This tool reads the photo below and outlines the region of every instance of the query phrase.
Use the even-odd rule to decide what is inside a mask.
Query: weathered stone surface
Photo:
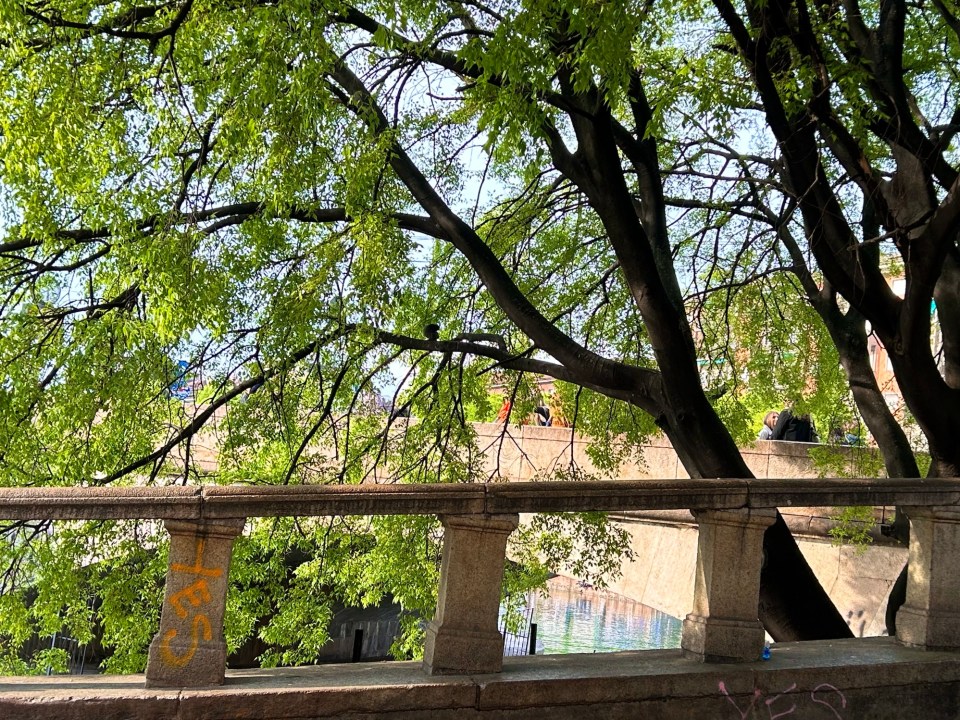
[[[164,602],[162,607],[160,629],[150,646],[146,678],[146,687],[194,687],[223,683],[226,661],[226,645],[222,634],[233,540],[242,532],[245,521],[240,519],[201,523],[168,521],[164,524],[171,536]]]
[[[134,487],[66,487],[44,488],[0,488],[0,519],[132,519],[139,518],[162,519],[198,519],[201,514],[201,488],[177,486],[140,486]]]
[[[769,460],[772,454],[776,454],[777,446],[783,444],[770,441],[756,441],[752,444],[741,448],[741,455],[751,471],[757,477],[773,477],[769,472]],[[799,474],[804,475],[809,474],[804,472]]]
[[[847,622],[856,637],[886,635],[885,610],[890,590],[907,559],[907,548],[896,545],[871,545],[861,548],[848,545],[838,547],[826,539],[815,541],[800,539],[798,545],[824,589]]]
[[[514,514],[488,516],[443,515],[444,535],[440,584],[436,614],[426,630],[423,666],[428,674],[499,672],[503,657],[503,638],[497,627],[503,569],[508,535],[518,526],[519,518]]]
[[[476,690],[468,684],[424,684],[409,682],[405,684],[376,685],[374,693],[365,688],[342,687],[312,688],[300,686],[278,689],[278,704],[285,718],[353,717],[358,713],[404,712],[419,713],[419,717],[434,717],[434,713],[441,710],[455,711],[476,706]],[[263,708],[259,701],[263,691],[258,687],[250,687],[239,678],[232,678],[220,693],[184,693],[177,720],[261,720]]]
[[[571,459],[580,467],[592,473],[596,469],[586,451],[589,439],[564,427],[519,426],[515,422],[507,427],[496,423],[473,423],[486,459],[486,468],[491,475],[512,481],[530,480],[535,474],[547,472],[561,461],[565,467]],[[809,451],[819,445],[807,443],[758,441],[740,449],[748,465],[758,477],[784,478],[817,476]],[[675,479],[688,477],[668,439],[662,436],[649,438],[639,450],[641,457],[624,463],[616,479],[662,478]],[[860,448],[835,447],[830,450],[840,456],[849,456],[851,468],[855,467],[859,453],[876,451]]]
[[[702,664],[682,659],[678,650],[505,658],[502,674],[447,677],[424,677],[417,663],[366,663],[271,670],[229,671],[225,686],[205,689],[143,690],[141,676],[89,676],[0,679],[0,717],[4,720],[116,720],[127,718],[302,720],[339,717],[392,720],[536,719],[553,720],[738,720],[775,717],[854,720],[955,720],[960,713],[960,654],[924,651],[901,646],[889,637],[872,639],[776,644],[770,661],[733,665]]]
[[[960,649],[960,575],[955,566],[960,553],[960,510],[954,507],[914,507],[907,509],[911,527],[907,597],[897,616],[897,636],[905,644],[934,649]]]
[[[758,620],[758,605],[763,538],[766,528],[775,521],[775,510],[751,510],[742,511],[699,511],[695,513],[699,526],[696,578],[694,592],[693,612],[684,619],[681,646],[685,655],[709,662],[740,662],[757,660],[762,652],[765,634]]]
[[[714,617],[705,617],[692,613],[686,616],[683,622],[682,639],[682,648],[685,656],[702,662],[718,663],[739,662],[752,662],[759,659],[764,646],[765,632],[759,621],[733,620]]]
[[[550,512],[662,510],[697,508],[731,509],[803,506],[890,505],[960,505],[960,482],[955,479],[817,479],[687,479],[683,478],[573,482],[536,482],[518,483],[328,486],[241,486],[98,488],[0,488],[0,519],[156,518],[185,520],[287,515],[357,515]]]
[[[650,479],[635,481],[623,481],[507,483],[487,485],[487,513],[517,512],[573,512],[597,510],[624,511],[643,509],[684,509],[694,507],[737,508],[746,507],[748,500],[748,481],[733,479],[663,480]]]
[[[52,690],[39,697],[32,693],[29,697],[19,697],[0,689],[0,716],[5,720],[170,720],[178,717],[180,702],[176,693],[147,695],[112,693],[75,692]],[[143,688],[143,678],[139,676],[136,683],[137,687]]]
[[[758,447],[765,444],[764,449],[768,450],[766,471],[762,476],[772,478],[783,478],[806,477],[817,474],[811,471],[812,465],[809,455],[809,450],[818,446],[812,443],[769,441],[754,443]]]
[[[955,479],[844,478],[792,477],[788,478],[757,478],[749,481],[749,507],[776,507],[781,508],[819,506],[874,506],[904,504],[933,505],[947,505],[960,503],[960,483]]]
[[[478,431],[477,444],[484,457],[486,471],[492,479],[514,481],[529,480],[534,469],[525,457],[522,447],[522,431],[515,425],[506,426],[492,423],[478,423],[473,426]]]
[[[210,518],[301,515],[299,516],[476,513],[484,512],[485,492],[482,484],[400,484],[253,486],[206,486],[203,491],[203,517]]]
[[[692,609],[698,533],[693,516],[687,511],[653,511],[635,520],[633,514],[620,522],[620,527],[628,532],[633,558],[623,560],[621,577],[612,579],[610,587],[614,592],[636,600],[677,618],[685,617]]]

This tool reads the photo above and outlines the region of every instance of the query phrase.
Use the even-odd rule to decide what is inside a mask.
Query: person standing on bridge
[[[506,423],[510,415],[512,407],[512,403],[509,398],[505,398],[496,418],[495,423]]]
[[[770,439],[794,442],[806,442],[817,443],[819,439],[808,414],[794,415],[790,408],[784,408],[779,414]]]
[[[774,427],[776,426],[780,414],[776,411],[770,411],[765,415],[762,428],[758,435],[758,440],[771,440]]]
[[[534,412],[534,417],[535,421],[538,426],[552,426],[553,423],[549,407],[542,401],[536,406]]]

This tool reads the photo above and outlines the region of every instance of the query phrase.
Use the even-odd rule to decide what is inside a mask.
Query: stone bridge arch
[[[879,525],[870,532],[872,542],[866,547],[835,544],[828,531],[836,525],[834,508],[821,507],[780,509],[809,564],[857,637],[886,635],[884,615],[890,589],[907,560],[907,548],[881,535]],[[634,560],[625,562],[622,576],[611,584],[610,590],[681,619],[691,610],[698,531],[690,511],[647,511],[618,515],[617,519],[630,534]],[[528,481],[570,464],[571,459],[587,472],[597,472],[586,451],[588,440],[567,428],[477,423],[478,443],[485,454],[487,471],[507,481]],[[809,450],[819,445],[806,443],[759,441],[741,450],[749,467],[760,478],[798,478],[819,476]],[[642,462],[626,463],[617,476],[601,479],[680,479],[688,477],[668,439],[658,436],[642,447]],[[839,453],[848,455],[851,470],[859,454],[876,452],[868,448],[834,448]],[[879,520],[892,517],[893,508],[881,508]]]

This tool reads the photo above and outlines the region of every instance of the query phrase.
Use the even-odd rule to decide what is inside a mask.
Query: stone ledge
[[[74,487],[0,488],[0,518],[13,520],[28,519],[200,519],[203,488],[198,486],[136,486],[132,487]]]
[[[794,506],[780,509],[784,520],[793,535],[797,538],[821,539],[826,538],[833,541],[830,530],[838,526],[839,522],[832,517],[838,511],[828,506],[806,508]],[[615,513],[612,518],[620,522],[641,523],[649,525],[680,526],[697,527],[697,522],[691,510],[640,510]],[[900,542],[884,534],[879,530],[879,520],[867,530],[874,547],[886,546],[904,548]]]
[[[543,482],[333,486],[186,486],[39,488],[0,488],[0,519],[86,519],[132,518],[193,520],[286,515],[314,516],[347,515],[508,513],[695,509],[786,508],[797,506],[901,505],[906,506],[936,506],[939,512],[960,507],[960,482],[956,479],[853,479],[846,478],[728,479],[661,479],[572,482]]]
[[[463,483],[459,484],[391,484],[263,486],[204,486],[203,491],[203,517],[210,518],[281,516],[370,515],[403,514],[478,514],[484,512],[486,494],[484,484]]]
[[[738,509],[746,506],[748,499],[748,481],[732,479],[668,480],[651,479],[635,481],[620,480],[616,481],[568,482],[559,481],[491,484],[487,486],[487,513],[523,512],[561,512],[603,510],[610,511],[642,509],[682,509],[704,507],[719,509]]]
[[[192,690],[144,690],[142,676],[89,676],[25,678],[0,678],[0,716],[6,720],[101,720],[174,718],[178,720],[293,719],[343,717],[387,720],[489,718],[635,719],[736,718],[754,702],[765,717],[768,706],[775,714],[797,706],[796,717],[840,717],[844,720],[922,717],[926,720],[953,720],[960,705],[960,654],[904,648],[891,638],[775,644],[771,660],[733,666],[702,664],[681,659],[679,650],[505,658],[503,674],[453,677],[426,677],[415,662],[333,665],[286,669],[229,671],[224,687]]]

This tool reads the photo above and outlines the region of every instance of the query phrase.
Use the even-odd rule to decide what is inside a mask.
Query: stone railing
[[[763,533],[774,520],[776,507],[801,506],[897,505],[907,506],[912,525],[907,601],[898,614],[898,637],[904,644],[932,649],[960,649],[960,575],[952,568],[960,549],[960,481],[941,479],[805,479],[747,480],[739,479],[513,483],[445,485],[262,486],[0,489],[0,519],[163,519],[171,539],[161,626],[150,647],[146,679],[148,687],[183,687],[222,684],[226,654],[223,623],[232,546],[248,517],[416,514],[438,515],[445,529],[437,610],[427,629],[423,666],[428,674],[460,674],[500,672],[503,640],[497,626],[503,568],[509,534],[518,526],[519,513],[693,509],[700,530],[693,610],[684,620],[681,644],[684,655],[697,661],[748,662],[760,658],[765,634],[757,618]]]

